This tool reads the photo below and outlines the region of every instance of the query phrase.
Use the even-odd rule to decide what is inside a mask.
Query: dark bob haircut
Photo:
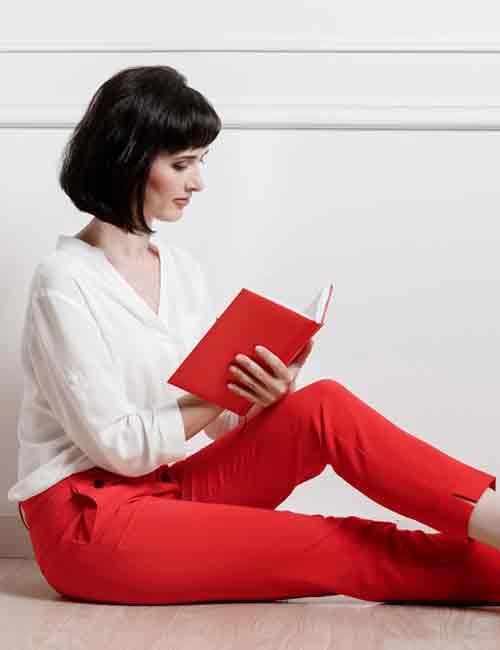
[[[144,213],[145,192],[151,166],[158,154],[165,152],[173,154],[190,149],[206,147],[216,138],[221,128],[221,120],[212,106],[200,92],[188,86],[186,77],[170,66],[138,66],[122,70],[103,83],[93,96],[84,115],[75,128],[63,151],[59,180],[60,186],[77,208],[130,233],[156,234],[146,223]]]

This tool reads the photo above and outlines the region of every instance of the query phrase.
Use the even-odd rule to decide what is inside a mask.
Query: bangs
[[[169,108],[161,115],[156,133],[161,133],[160,146],[162,150],[172,154],[187,150],[207,147],[216,139],[222,127],[221,120],[213,108],[199,92],[189,87],[184,87],[179,94],[178,100],[173,110]]]

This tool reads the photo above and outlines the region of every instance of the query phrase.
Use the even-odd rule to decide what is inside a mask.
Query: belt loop
[[[29,530],[29,528],[24,518],[23,512],[21,508],[21,504],[22,503],[18,502],[18,508],[21,519],[26,529]]]

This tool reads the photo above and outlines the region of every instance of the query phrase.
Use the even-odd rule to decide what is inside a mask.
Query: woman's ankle
[[[474,505],[468,524],[468,533],[469,537],[487,544],[500,550],[500,494],[491,488],[487,488]]]

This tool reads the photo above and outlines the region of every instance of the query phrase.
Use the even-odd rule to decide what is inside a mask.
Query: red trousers
[[[479,603],[500,602],[500,551],[467,536],[467,525],[473,505],[456,497],[463,496],[476,501],[487,487],[496,488],[495,476],[459,461],[396,426],[338,382],[324,378],[291,393],[261,413],[185,459],[138,477],[125,477],[97,467],[71,475],[22,503],[37,563],[48,583],[61,595],[77,600],[130,604],[174,604],[215,601],[263,601],[340,594],[371,601],[433,601]],[[319,475],[328,464],[341,478],[381,505],[432,527],[437,533],[398,529],[396,523],[370,520],[354,516],[340,517],[275,510],[298,485]]]

